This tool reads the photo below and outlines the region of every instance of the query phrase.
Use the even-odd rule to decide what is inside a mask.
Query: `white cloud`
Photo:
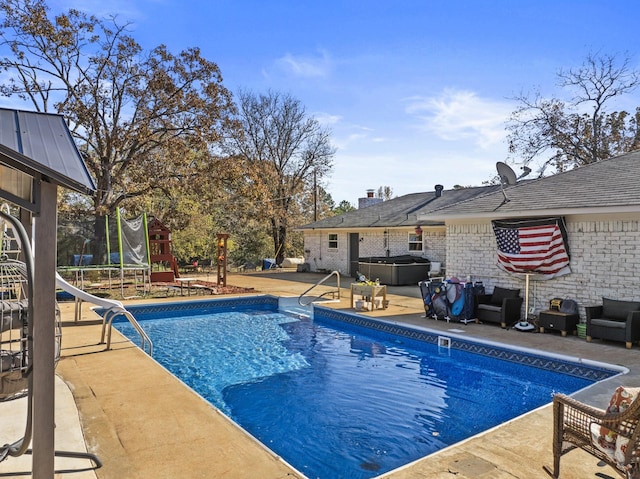
[[[338,124],[342,119],[342,115],[333,115],[328,113],[320,112],[313,115],[316,120],[321,124],[326,126]]]
[[[295,56],[290,53],[285,54],[284,56],[276,60],[276,65],[281,69],[288,73],[298,77],[303,77],[307,78],[316,77],[326,77],[330,73],[332,66],[332,62],[327,52],[321,49],[316,56]]]
[[[367,135],[362,133],[352,133],[348,135],[340,137],[332,137],[332,142],[339,150],[349,149],[349,146],[354,143],[358,142],[367,138]]]
[[[417,117],[422,121],[420,128],[433,133],[442,139],[450,141],[471,140],[483,149],[493,146],[503,141],[506,135],[505,124],[514,107],[506,101],[499,101],[481,98],[471,91],[453,90],[444,90],[438,97],[413,97],[408,99],[409,104],[406,108],[406,112]]]

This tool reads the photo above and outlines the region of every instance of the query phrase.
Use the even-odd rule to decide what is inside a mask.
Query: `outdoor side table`
[[[568,332],[574,332],[579,321],[579,314],[574,314],[562,313],[558,311],[549,310],[540,312],[538,322],[539,330],[542,334],[547,329],[552,330],[561,331],[562,336],[566,336]]]
[[[370,310],[377,309],[383,309],[386,302],[386,297],[387,289],[386,285],[373,285],[353,283],[351,285],[351,308],[354,308],[354,296],[369,297],[371,306]],[[377,308],[375,304],[375,298],[382,295],[382,300]]]
[[[180,283],[180,292],[182,297],[184,295],[183,290],[183,286],[186,282],[187,292],[189,297],[191,294],[191,283],[197,279],[193,278],[189,277],[190,278],[176,278],[176,281]]]

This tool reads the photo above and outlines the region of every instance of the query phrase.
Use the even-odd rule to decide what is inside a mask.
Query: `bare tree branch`
[[[536,160],[542,160],[541,173],[550,166],[560,171],[605,159],[640,147],[638,140],[636,117],[626,112],[608,111],[608,107],[614,100],[635,90],[640,83],[640,73],[632,69],[628,55],[621,59],[614,55],[601,55],[589,54],[581,67],[557,72],[559,87],[571,90],[573,97],[567,102],[556,98],[544,99],[537,91],[533,95],[523,94],[516,98],[520,105],[512,114],[507,127],[511,159],[527,164]]]

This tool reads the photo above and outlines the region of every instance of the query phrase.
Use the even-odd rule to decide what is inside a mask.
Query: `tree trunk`
[[[100,264],[104,265],[107,264],[107,250],[106,227],[105,217],[96,215],[94,221],[94,237],[92,241],[92,247],[91,252],[93,255],[93,264]]]
[[[286,226],[280,225],[278,228],[278,237],[276,245],[276,264],[281,265],[285,257],[286,251],[285,252],[286,246],[285,248],[287,234],[287,230]]]

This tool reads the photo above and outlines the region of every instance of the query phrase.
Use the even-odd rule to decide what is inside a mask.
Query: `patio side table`
[[[579,314],[570,314],[552,310],[539,312],[538,324],[540,333],[544,333],[545,329],[561,331],[562,336],[566,336],[568,332],[572,333],[576,331],[576,327],[579,321]]]
[[[354,308],[354,296],[360,296],[364,298],[370,298],[371,307],[370,310],[377,309],[383,309],[386,303],[387,285],[372,285],[353,283],[351,285],[351,308]],[[375,304],[375,302],[377,296],[382,296],[380,304],[377,308]]]

